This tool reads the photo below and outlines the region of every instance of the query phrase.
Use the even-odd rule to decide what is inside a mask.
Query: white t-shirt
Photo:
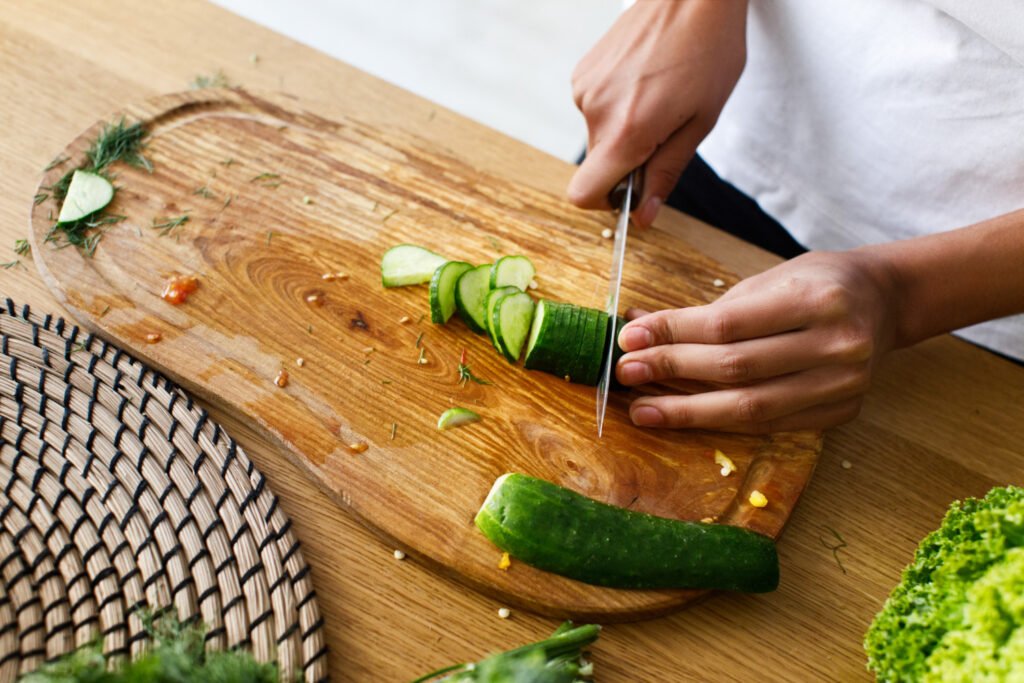
[[[858,0],[838,3],[813,0],[751,0],[748,27],[748,59],[745,71],[713,131],[698,151],[721,176],[754,198],[807,248],[837,250],[950,230],[1024,207],[1024,0]],[[961,329],[958,336],[1024,360],[1024,314]]]

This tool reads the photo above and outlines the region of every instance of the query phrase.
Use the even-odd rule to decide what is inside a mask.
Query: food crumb
[[[409,316],[406,315],[399,319],[399,324],[407,324],[411,320]]]
[[[368,449],[368,444],[364,442],[355,442],[348,444],[349,449],[356,453],[362,453]]]
[[[505,552],[502,554],[498,564],[498,567],[500,570],[507,571],[507,570],[511,564],[509,553]]]
[[[715,463],[721,466],[721,474],[723,477],[728,476],[737,470],[733,461],[719,449],[715,449],[714,454],[714,459]]]
[[[162,339],[162,334],[158,332],[155,332],[146,334],[145,339],[146,342],[152,344],[160,342]]]
[[[613,230],[610,228],[604,228],[601,233],[602,238],[607,239],[611,239],[614,234]]]
[[[374,352],[375,350],[374,346],[363,347],[363,353],[365,354],[369,354]]]
[[[712,283],[714,287],[720,288],[725,286],[725,281],[719,278],[716,278]]]
[[[303,196],[302,200],[303,204],[304,204],[308,205],[312,203],[312,199],[310,196],[306,195],[307,196]]]
[[[841,461],[841,467],[848,470],[852,468],[852,464],[849,460],[845,459]]]
[[[567,374],[568,375],[565,375],[563,379],[567,382],[571,382],[571,376]]]
[[[335,273],[331,272],[321,274],[321,280],[329,282],[333,281],[338,278]]]
[[[257,64],[260,60],[259,56],[257,53],[253,53],[249,55],[249,60],[253,65]]]
[[[393,553],[394,559],[401,561],[405,559],[406,555],[403,550],[395,549]]]
[[[713,517],[705,517],[700,520],[700,522],[706,524],[710,524],[714,522],[715,521]]]
[[[296,365],[299,367],[303,367],[305,364],[305,359],[301,357],[300,357],[296,359]]]
[[[534,290],[538,289],[539,285],[535,279],[532,279],[528,285],[529,289]]]
[[[275,385],[281,388],[287,387],[289,380],[289,375],[287,371],[282,369],[277,375],[274,380]]]
[[[768,500],[764,494],[757,490],[753,490],[750,494],[748,500],[751,505],[758,508],[763,508],[767,506]]]
[[[499,618],[504,619],[508,619],[511,615],[511,611],[507,608],[503,607],[498,609],[498,614]]]
[[[322,294],[318,293],[313,293],[306,296],[305,300],[308,304],[319,307],[323,305],[323,298]]]

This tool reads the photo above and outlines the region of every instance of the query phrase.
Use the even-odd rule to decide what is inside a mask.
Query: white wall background
[[[575,63],[611,24],[621,9],[621,0],[288,0],[214,0],[217,4],[561,158],[573,161],[585,143],[585,126],[571,99],[570,76]]]

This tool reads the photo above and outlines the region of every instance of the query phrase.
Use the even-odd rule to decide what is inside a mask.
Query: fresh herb
[[[70,157],[66,155],[60,155],[54,159],[44,168],[44,172],[47,172],[65,163],[70,160]]]
[[[571,683],[593,677],[593,665],[583,660],[583,649],[597,640],[601,628],[595,624],[576,627],[570,622],[564,622],[549,638],[497,654],[475,663],[458,664],[445,667],[417,679],[412,683],[425,683],[429,681],[444,681],[448,683],[473,683],[496,682]]]
[[[274,235],[273,231],[268,230],[266,234],[266,246],[270,246],[271,242],[272,239]]]
[[[209,189],[207,185],[204,185],[193,190],[192,194],[198,196],[209,199],[214,198],[215,194]]]
[[[223,204],[222,209],[223,210],[229,207],[232,201],[233,197],[229,195],[225,200]]]
[[[73,682],[136,683],[143,681],[217,681],[221,683],[276,683],[280,676],[277,664],[257,662],[251,653],[244,650],[206,651],[206,631],[204,627],[184,624],[169,614],[155,618],[147,614],[142,614],[143,624],[153,642],[138,659],[123,658],[112,670],[104,654],[102,639],[98,639],[54,661],[42,665],[39,669],[20,678],[21,683],[69,683]]]
[[[63,203],[74,172],[79,169],[72,168],[65,172],[59,179],[49,186],[44,187],[51,192],[52,196],[58,205]]]
[[[257,183],[265,187],[269,187],[276,188],[281,184],[280,175],[275,173],[262,173],[250,179],[249,183]]]
[[[50,195],[46,192],[38,192],[34,197],[34,205],[38,205],[42,203],[48,199]]]
[[[31,246],[26,239],[15,239],[14,252],[19,255],[26,255],[31,251]]]
[[[85,153],[90,162],[90,167],[85,170],[101,173],[112,163],[122,161],[132,166],[144,169],[151,173],[153,169],[152,164],[142,155],[143,141],[147,133],[141,121],[128,126],[123,116],[116,124],[106,124],[96,139]]]
[[[823,527],[832,534],[838,543],[831,544],[824,538],[819,535],[819,539],[822,545],[827,549],[831,551],[836,562],[839,567],[845,576],[847,572],[838,554],[840,550],[849,546],[843,537],[835,529],[829,526]]]
[[[176,217],[170,217],[158,223],[157,219],[153,219],[152,228],[161,231],[158,233],[162,236],[166,236],[172,233],[172,231],[188,222],[190,218],[188,214],[185,213]]]
[[[20,260],[15,260],[8,262],[4,263],[0,263],[0,268],[7,270],[20,264]]]
[[[228,78],[220,68],[213,75],[197,75],[189,85],[190,89],[223,88],[228,88],[232,86]]]
[[[48,242],[57,242],[62,235],[68,244],[78,247],[87,256],[92,256],[106,226],[117,223],[127,218],[123,215],[108,215],[102,214],[98,216],[93,216],[70,222],[62,223],[55,223],[50,229],[45,239]]]
[[[473,374],[469,366],[463,363],[459,363],[458,367],[459,379],[459,384],[464,387],[469,382],[473,382],[482,385],[491,385],[492,382],[478,377]]]
[[[110,305],[106,305],[99,314],[98,317],[102,317],[106,315],[106,313],[108,313],[110,309]]]
[[[421,342],[425,332],[421,332],[417,337],[415,343],[415,348],[420,348]]]
[[[398,209],[392,209],[389,213],[384,216],[382,220],[382,223],[386,223],[391,217],[398,213]]]

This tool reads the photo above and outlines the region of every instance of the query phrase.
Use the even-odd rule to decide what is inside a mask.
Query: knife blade
[[[640,191],[641,170],[636,169],[614,188],[609,198],[613,205],[618,205],[620,210],[614,239],[612,263],[609,280],[609,290],[606,309],[609,321],[609,335],[604,350],[603,363],[596,396],[596,413],[598,437],[602,437],[612,371],[614,346],[617,342],[617,316],[623,264],[631,209],[635,207]]]

